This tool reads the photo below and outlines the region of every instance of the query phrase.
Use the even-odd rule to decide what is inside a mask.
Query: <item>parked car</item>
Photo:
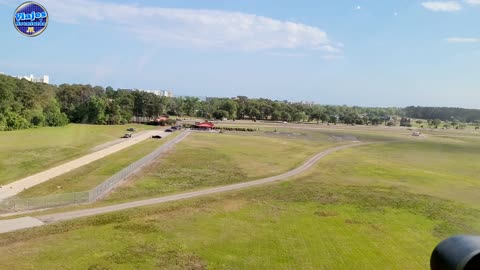
[[[175,131],[178,129],[176,126],[173,126],[169,128]]]
[[[166,129],[165,132],[173,132],[173,130],[171,129]]]
[[[155,139],[160,139],[163,138],[159,135],[153,135],[152,138]]]
[[[132,136],[132,134],[131,133],[127,133],[125,134],[120,138],[131,138]]]
[[[135,132],[137,130],[134,128],[128,128],[127,131]]]

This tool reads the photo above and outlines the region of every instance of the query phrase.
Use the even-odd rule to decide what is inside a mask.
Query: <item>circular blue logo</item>
[[[40,35],[47,28],[48,22],[48,13],[45,8],[41,5],[35,2],[25,2],[18,7],[15,11],[13,21],[14,25],[18,32],[26,36],[32,37]]]

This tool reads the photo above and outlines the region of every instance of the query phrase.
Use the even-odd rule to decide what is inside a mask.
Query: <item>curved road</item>
[[[36,227],[51,223],[108,213],[127,209],[156,204],[187,199],[213,194],[241,189],[278,181],[285,180],[291,177],[302,173],[310,168],[314,165],[321,159],[331,153],[344,149],[356,146],[365,145],[370,143],[356,143],[335,147],[324,151],[314,156],[302,165],[295,169],[280,175],[270,177],[258,180],[217,187],[196,191],[161,197],[124,203],[109,206],[80,210],[52,214],[35,217],[28,217],[6,220],[0,220],[0,233],[4,233],[26,228]]]

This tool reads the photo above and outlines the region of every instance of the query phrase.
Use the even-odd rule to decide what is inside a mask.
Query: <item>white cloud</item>
[[[214,10],[167,8],[152,7],[127,4],[108,3],[92,0],[43,0],[52,20],[68,23],[97,23],[112,26],[111,29],[122,29],[142,40],[155,45],[171,47],[218,48],[249,51],[275,49],[294,49],[321,50],[329,52],[340,51],[339,47],[329,39],[326,32],[316,27],[289,21],[282,21],[252,14]]]
[[[452,12],[459,11],[463,8],[462,7],[458,2],[454,1],[450,1],[446,2],[423,2],[422,5],[427,9],[437,12]]]
[[[470,5],[480,5],[480,0],[465,0],[466,3]]]
[[[450,37],[452,38],[447,38],[446,41],[450,43],[478,43],[480,42],[480,38],[470,38],[454,37]]]

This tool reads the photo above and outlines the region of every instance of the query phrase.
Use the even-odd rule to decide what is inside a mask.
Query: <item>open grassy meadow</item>
[[[127,128],[131,126],[137,128],[139,131],[154,128],[151,126],[135,125],[123,126],[109,126],[89,125],[71,124],[64,127],[57,127],[53,128],[49,127],[4,132],[0,132],[0,185],[11,182],[60,164],[64,162],[89,153],[94,147],[113,140],[117,139],[125,133]]]
[[[299,133],[281,133],[268,136],[261,135],[223,134],[193,133],[183,141],[176,145],[169,155],[160,159],[148,166],[141,172],[130,179],[125,185],[118,188],[107,197],[108,202],[120,200],[160,196],[172,193],[257,179],[280,174],[297,167],[311,156],[333,145],[346,142],[333,140],[328,135],[321,134],[313,139]]]
[[[391,189],[348,185],[343,186],[300,179],[295,181],[216,196],[152,207],[132,210],[29,230],[21,234],[15,233],[0,236],[0,265],[10,269],[76,269],[427,269],[431,250],[440,239],[451,234],[479,231],[480,212],[453,202]]]
[[[63,193],[87,191],[91,189],[106,180],[113,175],[138,160],[149,154],[163,144],[176,137],[179,133],[174,133],[167,137],[160,140],[156,139],[148,139],[135,145],[129,147],[116,153],[103,158],[97,161],[81,167],[75,170],[52,179],[46,182],[26,190],[16,196],[20,198],[25,198],[50,195]]]
[[[352,139],[379,141],[387,136],[388,141],[347,149],[329,155],[308,171],[287,181],[213,196],[147,207],[65,222],[14,233],[0,235],[0,266],[11,269],[428,269],[430,252],[440,240],[455,234],[480,234],[479,187],[480,143],[477,139],[452,135],[448,137],[429,135],[417,138],[380,131],[376,134],[344,131],[325,132],[307,130],[292,137],[291,133],[243,136],[236,134],[194,134],[176,146],[168,156],[159,160],[110,196],[108,202],[155,196],[258,178],[281,173],[299,165],[308,157],[334,145],[349,143]]]
[[[338,183],[387,187],[392,187],[413,193],[425,194],[460,202],[476,207],[480,207],[480,199],[478,195],[480,191],[480,140],[474,141],[467,139],[433,138],[424,140],[379,144],[375,144],[348,149],[328,156],[318,164],[318,167],[307,174],[310,179],[315,178],[330,183]]]

